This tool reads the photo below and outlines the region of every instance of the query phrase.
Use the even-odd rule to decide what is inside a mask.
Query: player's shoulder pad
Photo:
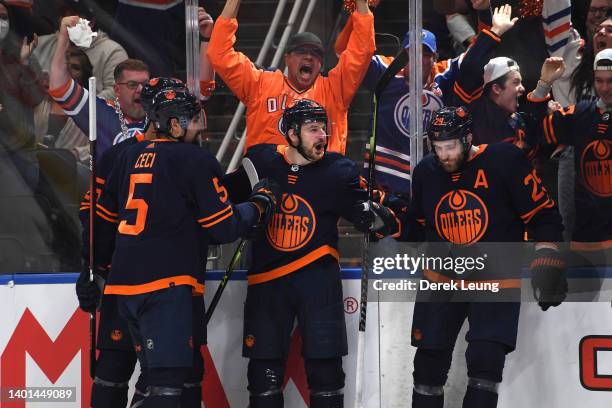
[[[247,151],[245,157],[249,157],[257,169],[260,169],[267,166],[270,163],[278,159],[281,155],[278,151],[278,145],[274,144],[258,144],[250,147]]]
[[[500,142],[486,145],[486,150],[482,156],[487,157],[495,163],[503,168],[506,166],[510,166],[504,168],[510,168],[519,161],[527,160],[525,153],[519,148],[512,143],[506,142]]]
[[[354,161],[336,152],[326,152],[321,164],[322,164],[328,167],[329,177],[327,180],[340,180],[344,182],[351,180],[358,177],[360,173],[360,170]]]
[[[433,153],[428,153],[430,154],[425,155],[422,159],[416,166],[413,173],[413,179],[416,174],[433,170],[435,170],[438,166],[437,162]]]
[[[138,142],[135,138],[131,137],[122,141],[119,143],[112,146],[108,149],[103,152],[97,165],[98,170],[98,174],[102,177],[106,177],[114,165],[114,164],[118,162],[119,158],[124,151],[129,147]]]

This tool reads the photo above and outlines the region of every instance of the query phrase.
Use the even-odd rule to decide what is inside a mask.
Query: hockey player
[[[246,106],[247,135],[245,145],[246,149],[255,144],[264,143],[283,144],[284,140],[280,121],[285,108],[293,105],[297,99],[312,99],[324,106],[330,118],[329,141],[328,150],[344,154],[347,140],[347,114],[349,106],[360,84],[375,49],[374,38],[373,15],[369,12],[366,0],[356,0],[356,10],[350,18],[354,21],[354,32],[351,36],[347,49],[340,59],[337,66],[331,69],[326,77],[320,74],[324,53],[323,43],[315,34],[307,32],[298,33],[290,38],[285,51],[284,59],[288,73],[286,77],[281,70],[269,71],[256,68],[246,56],[234,50],[235,34],[238,26],[236,18],[241,0],[227,0],[224,8],[214,27],[208,50],[208,57],[215,70],[232,91]]]
[[[152,123],[149,140],[127,147],[117,160],[104,184],[104,189],[97,205],[95,252],[97,266],[102,269],[113,262],[104,293],[117,296],[118,313],[127,321],[141,366],[146,371],[147,391],[144,407],[179,407],[183,387],[194,370],[194,350],[202,343],[203,317],[203,302],[199,302],[199,310],[195,310],[192,295],[201,296],[204,289],[204,271],[208,242],[212,239],[218,242],[231,242],[257,224],[266,221],[273,211],[276,201],[273,184],[263,180],[256,186],[247,203],[235,206],[228,200],[228,193],[220,181],[221,173],[218,163],[210,154],[193,144],[201,129],[199,123],[200,105],[187,90],[167,88],[156,93],[147,112]]]
[[[367,193],[360,183],[359,170],[353,162],[337,153],[326,152],[328,116],[320,104],[310,100],[300,100],[284,111],[282,124],[288,145],[274,145],[264,144],[251,147],[247,154],[254,164],[260,176],[269,177],[280,184],[283,194],[276,211],[265,229],[253,243],[253,252],[257,254],[248,273],[248,288],[245,306],[243,356],[249,358],[247,377],[251,408],[275,408],[283,406],[282,387],[291,334],[296,316],[302,337],[305,366],[310,392],[310,407],[315,408],[337,408],[343,406],[344,373],[342,367],[342,356],[348,354],[339,263],[337,222],[341,216],[357,224],[364,231],[371,225],[370,213],[362,213],[360,204],[367,199]],[[384,207],[376,206],[374,211],[386,224],[379,233],[390,233],[386,226],[397,225],[393,213]],[[239,177],[241,169],[230,177]]]
[[[574,163],[576,171],[575,194],[576,219],[571,241],[571,249],[586,252],[609,250],[612,246],[612,139],[610,127],[612,108],[612,49],[607,48],[596,55],[593,67],[594,73],[594,87],[598,98],[594,101],[586,100],[552,113],[543,122],[545,138],[545,143],[552,145],[568,145],[574,147]]]
[[[567,290],[564,268],[555,243],[562,241],[562,225],[557,209],[524,155],[518,148],[508,143],[474,146],[472,142],[472,119],[464,107],[444,107],[433,116],[429,132],[433,153],[425,157],[416,167],[413,176],[413,193],[409,213],[398,214],[402,220],[402,239],[413,240],[424,235],[427,242],[447,242],[458,248],[465,248],[481,242],[522,242],[525,224],[533,228],[536,247],[534,259],[531,265],[533,272],[532,284],[537,292],[540,306],[544,310],[562,303]],[[464,302],[442,303],[438,302],[416,302],[412,328],[412,344],[417,347],[414,364],[413,408],[442,408],[444,404],[443,387],[446,381],[456,338],[465,319],[469,320],[468,345],[466,356],[469,381],[463,404],[463,408],[494,408],[498,402],[497,388],[502,379],[505,355],[515,349],[520,302]],[[450,282],[469,283],[459,271],[426,270],[423,275],[429,282]],[[516,268],[515,275],[499,281],[500,288],[514,290],[520,286],[520,268]],[[495,270],[487,268],[470,276],[477,280],[490,280]]]
[[[96,363],[96,375],[92,385],[91,408],[116,407],[126,407],[128,395],[128,382],[132,375],[137,358],[127,324],[118,314],[116,295],[106,295],[101,303],[99,283],[89,281],[89,266],[85,263],[76,285],[80,308],[89,313],[94,312],[100,304],[100,319],[96,344],[99,352]],[[130,146],[146,139],[154,138],[154,133],[151,128],[144,136],[141,132],[107,149],[97,163],[96,188],[98,196],[102,191],[105,181],[121,153]],[[168,78],[152,78],[144,87],[141,96],[141,102],[146,111],[150,110],[153,97],[162,90],[186,90],[186,85],[181,81]],[[194,376],[197,380],[189,379],[181,397],[183,406],[187,407],[200,406],[189,403],[193,400],[201,401],[201,389],[200,384],[203,373],[195,370]],[[83,229],[83,257],[86,263],[89,257],[89,220],[90,196],[88,191],[80,207],[80,217]],[[146,392],[145,370],[141,371],[130,406],[137,406],[138,401],[144,399]],[[100,275],[96,280],[102,279],[104,282],[108,277],[108,270],[97,270]],[[194,297],[194,303],[203,301],[201,297]],[[197,367],[202,368],[201,362]]]

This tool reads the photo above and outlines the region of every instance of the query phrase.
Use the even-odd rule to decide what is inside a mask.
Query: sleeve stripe
[[[556,21],[557,20],[563,17],[568,16],[571,14],[571,7],[568,7],[555,13],[549,16],[544,18],[544,20],[545,24],[549,25]]]
[[[569,30],[571,26],[571,25],[569,21],[551,30],[544,30],[544,33],[547,38],[551,38],[559,34]]]
[[[60,102],[66,100],[73,89],[75,81],[72,78],[63,85],[58,88],[53,89],[49,89],[48,93],[56,102]]]
[[[497,35],[491,31],[487,28],[486,28],[481,31],[481,32],[486,35],[487,35],[497,42],[501,42],[501,38]]]
[[[522,219],[525,224],[529,223],[534,216],[541,210],[545,208],[549,208],[553,207],[555,203],[554,202],[553,200],[549,198],[544,202],[532,210],[525,214],[521,216]]]
[[[80,88],[82,91],[81,97],[74,106],[68,106],[67,104],[62,106],[62,104],[60,104],[64,110],[65,113],[70,116],[71,115],[75,115],[79,113],[83,107],[87,104],[89,92],[86,89]]]
[[[100,177],[96,177],[96,182],[99,184],[104,185],[105,183],[105,179],[104,179]]]
[[[472,94],[468,94],[465,90],[462,89],[460,85],[456,82],[454,86],[454,90],[457,94],[464,102],[469,104],[470,103],[476,100],[481,97],[483,92],[484,86],[482,86],[476,89]]]
[[[213,220],[214,218],[222,216],[226,212],[232,212],[232,209],[230,205],[229,205],[224,208],[216,213],[213,214],[209,216],[202,218],[198,220],[199,223],[203,223],[207,221]]]
[[[68,97],[63,100],[58,102],[64,109],[70,109],[76,102],[84,89],[78,83],[74,83],[74,87],[72,87],[72,89]]]
[[[549,144],[553,145],[557,145],[558,143],[557,139],[555,135],[554,128],[552,124],[553,115],[552,114],[545,118],[544,121],[544,131],[546,140]]]
[[[233,211],[230,206],[230,212],[222,216],[216,220],[214,221],[212,221],[206,224],[202,223],[202,228],[209,228],[215,225],[232,216],[233,215]]]
[[[118,223],[118,221],[117,219],[108,217],[99,211],[96,211],[96,214],[103,219],[109,222],[116,224]]]
[[[110,211],[101,205],[102,204],[97,203],[96,206],[98,210],[101,210],[109,216],[114,217],[114,218],[118,217],[118,213],[114,213]]]
[[[549,100],[550,98],[550,94],[543,98],[537,98],[533,96],[533,92],[529,92],[527,96],[527,100],[531,102],[539,103],[540,102],[545,102]]]

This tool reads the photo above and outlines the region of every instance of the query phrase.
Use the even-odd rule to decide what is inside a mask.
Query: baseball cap
[[[516,61],[507,57],[497,57],[492,59],[485,65],[484,69],[484,73],[483,77],[485,85],[501,77],[511,71],[519,71],[520,68]]]
[[[608,48],[601,51],[596,55],[593,67],[593,71],[602,70],[612,70],[612,48]]]
[[[422,32],[422,44],[428,48],[431,52],[436,53],[437,51],[436,38],[434,34],[430,31],[423,29]],[[409,32],[406,32],[403,40],[402,45],[405,49],[409,48]]]
[[[291,36],[287,44],[285,51],[287,53],[291,52],[301,47],[308,46],[313,47],[320,51],[321,54],[324,54],[324,48],[322,43],[319,37],[313,33],[309,32],[300,32],[302,33],[297,33]]]

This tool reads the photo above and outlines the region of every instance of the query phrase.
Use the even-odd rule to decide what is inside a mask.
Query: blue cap
[[[436,39],[435,35],[431,32],[427,30],[423,29],[422,32],[422,44],[428,48],[431,52],[436,53],[437,51]],[[409,48],[409,32],[407,32],[404,37],[403,43],[402,44],[403,48]]]

